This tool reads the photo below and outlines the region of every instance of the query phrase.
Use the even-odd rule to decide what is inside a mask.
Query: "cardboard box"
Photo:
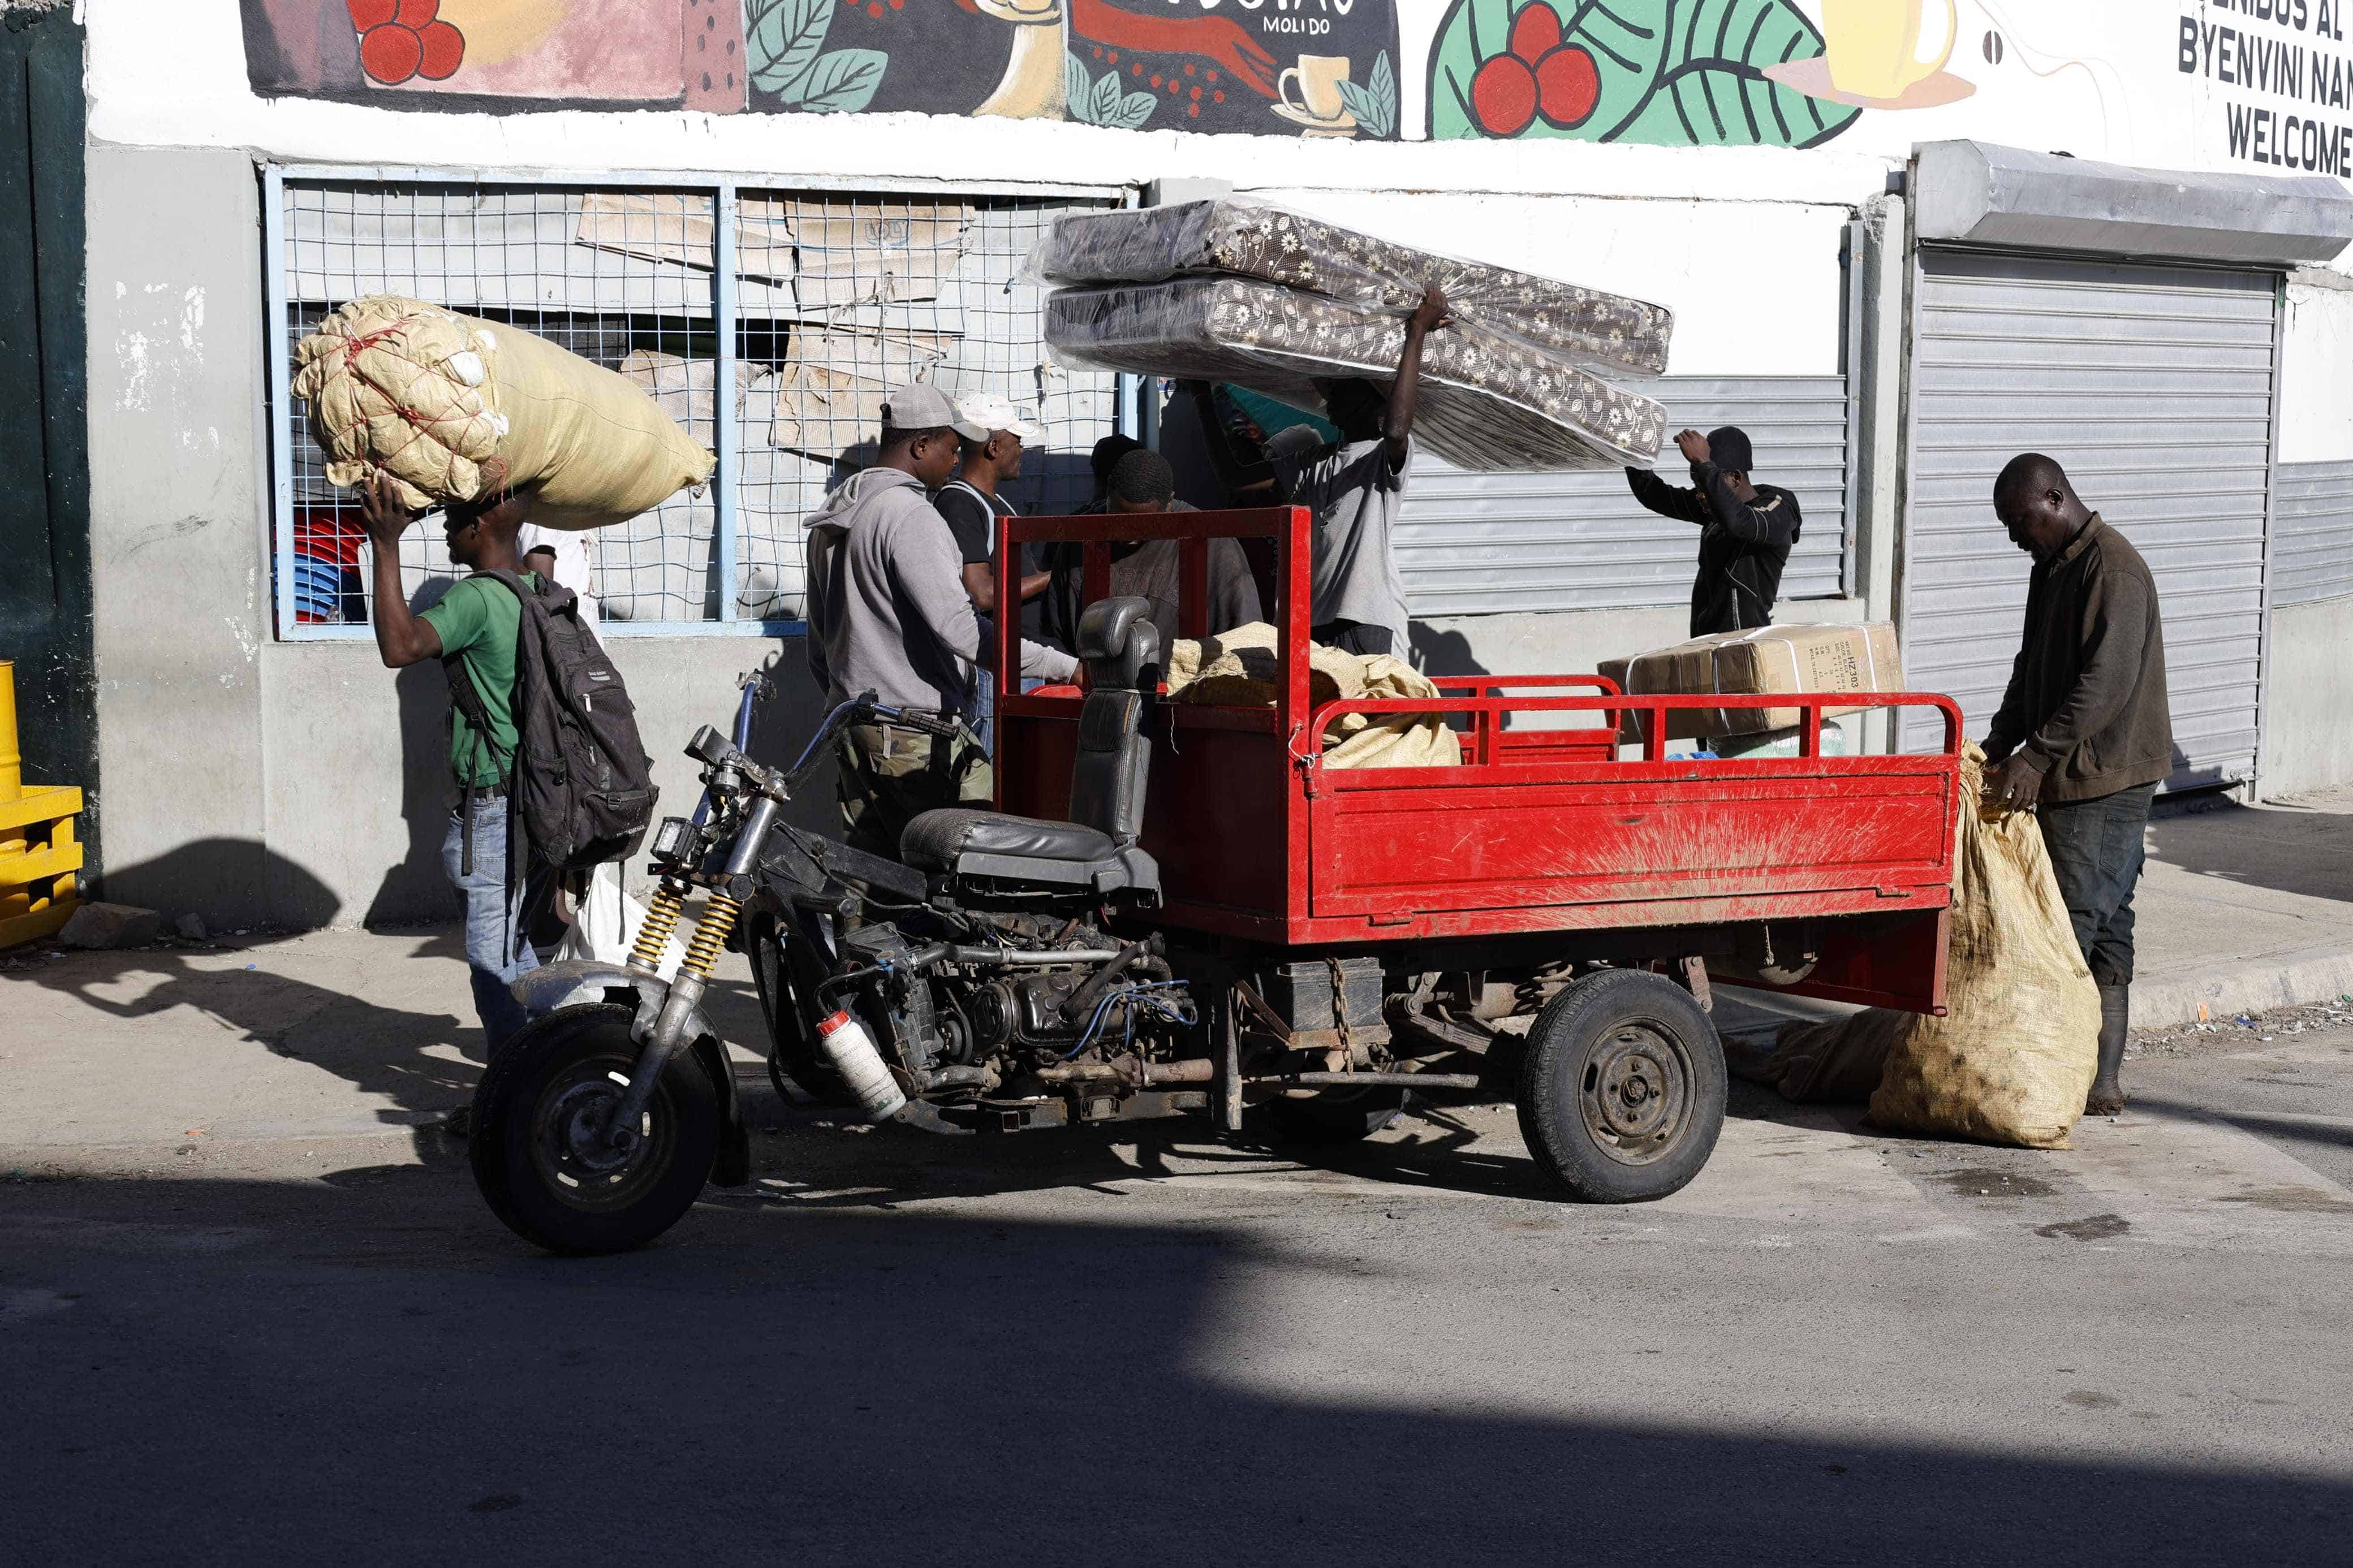
[[[1904,679],[1896,637],[1891,622],[1857,625],[1787,625],[1716,634],[1626,658],[1605,660],[1599,670],[1630,695],[1662,693],[1748,695],[1901,691]],[[1798,708],[1754,709],[1687,709],[1670,714],[1666,740],[1700,739],[1793,728],[1802,721]],[[1641,741],[1639,715],[1628,713],[1620,736],[1629,744]],[[1852,705],[1826,709],[1828,718],[1860,710]]]

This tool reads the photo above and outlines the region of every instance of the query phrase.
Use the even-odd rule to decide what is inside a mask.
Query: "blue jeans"
[[[472,872],[464,873],[465,824],[463,807],[452,811],[442,854],[445,871],[464,902],[465,943],[473,998],[492,1054],[528,1021],[528,1015],[508,988],[513,980],[541,964],[529,939],[528,925],[546,888],[545,880],[516,868],[512,892],[509,887],[510,800],[484,795],[474,802]]]
[[[2134,893],[2145,858],[2144,833],[2157,785],[2151,784],[2079,802],[2040,805],[2037,817],[2075,938],[2097,984],[2128,985],[2134,975]]]

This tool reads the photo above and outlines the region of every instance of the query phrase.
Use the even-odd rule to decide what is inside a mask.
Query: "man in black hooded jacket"
[[[1690,636],[1768,626],[1784,566],[1799,533],[1801,521],[1797,497],[1780,487],[1753,485],[1748,477],[1754,456],[1748,437],[1736,427],[1724,426],[1704,437],[1688,428],[1677,436],[1677,447],[1690,465],[1694,489],[1670,487],[1652,471],[1629,467],[1626,470],[1634,499],[1653,513],[1702,525],[1697,573],[1693,588]]]

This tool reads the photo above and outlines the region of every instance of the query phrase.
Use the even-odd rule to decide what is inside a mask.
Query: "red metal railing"
[[[1343,700],[1311,709],[1309,644],[1313,517],[1304,507],[1004,520],[995,563],[999,605],[1014,604],[1019,543],[1073,542],[1083,545],[1082,580],[1086,603],[1109,594],[1112,544],[1166,539],[1180,542],[1180,633],[1194,639],[1207,636],[1208,541],[1219,538],[1270,538],[1277,546],[1278,622],[1276,728],[1303,763],[1321,751],[1309,738],[1322,735],[1332,720],[1346,712],[1461,714],[1471,718],[1466,763],[1476,767],[1507,765],[1512,752],[1601,752],[1600,729],[1621,733],[1628,713],[1643,717],[1641,762],[1663,762],[1668,711],[1679,710],[1795,709],[1801,710],[1799,762],[1820,757],[1819,732],[1828,708],[1862,710],[1935,706],[1946,715],[1945,755],[1958,754],[1961,714],[1947,697],[1918,693],[1628,695],[1601,675],[1487,675],[1432,677],[1441,694],[1438,700]],[[1018,616],[1005,614],[995,623],[997,711],[1011,715],[1074,716],[1078,699],[1019,694]],[[1603,726],[1505,732],[1506,714],[1596,713]],[[1185,728],[1267,728],[1262,710],[1229,710],[1229,718],[1208,718],[1219,710],[1178,707]],[[1508,689],[1595,688],[1592,697],[1506,697]],[[1753,766],[1786,759],[1717,759],[1725,766]],[[1615,741],[1595,760],[1617,760]]]

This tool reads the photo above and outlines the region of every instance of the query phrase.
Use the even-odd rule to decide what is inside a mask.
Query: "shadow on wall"
[[[402,762],[399,807],[408,843],[403,860],[387,868],[361,921],[368,927],[389,927],[433,923],[455,918],[459,905],[440,863],[454,789],[448,766],[449,728],[447,679],[437,661],[409,666],[395,673],[394,685],[398,705]]]
[[[242,925],[256,929],[312,929],[331,924],[343,906],[340,899],[318,876],[257,840],[218,837],[190,841],[164,854],[129,866],[108,867],[100,879],[95,897],[156,910],[168,921],[195,911],[216,931]],[[201,908],[188,903],[184,889],[205,889]]]
[[[1410,662],[1424,674],[1435,678],[1457,676],[1481,676],[1493,673],[1476,658],[1468,636],[1458,630],[1441,630],[1418,620],[1409,623]]]
[[[765,683],[765,695],[754,703],[748,754],[764,768],[790,768],[797,760],[827,714],[823,696],[808,668],[805,638],[797,636],[781,638],[760,663],[757,673]],[[843,833],[836,793],[836,775],[829,747],[782,813],[784,822],[838,839]],[[741,689],[733,693],[712,693],[708,722],[723,730],[731,726]],[[688,815],[695,806],[692,795],[674,803],[666,798],[659,809],[660,815]]]

